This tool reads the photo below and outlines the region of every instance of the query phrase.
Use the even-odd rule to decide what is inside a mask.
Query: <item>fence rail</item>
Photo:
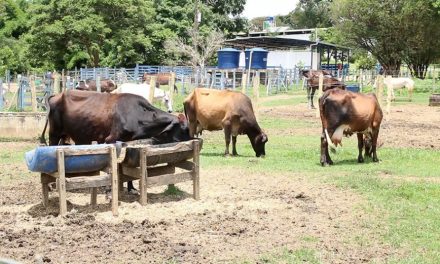
[[[140,83],[144,73],[153,74],[169,72],[174,72],[176,78],[175,83],[182,95],[187,93],[196,87],[206,87],[220,89],[238,89],[250,94],[252,90],[252,80],[257,76],[261,86],[266,87],[266,94],[270,95],[291,90],[304,88],[301,68],[286,69],[274,67],[258,71],[241,68],[230,70],[223,70],[212,67],[200,68],[194,68],[186,66],[159,66],[137,65],[133,68],[84,68],[56,73],[38,73],[10,75],[7,71],[5,79],[0,79],[0,111],[9,110],[20,111],[29,110],[32,104],[37,104],[39,110],[44,110],[44,97],[50,94],[59,92],[69,89],[74,89],[78,84],[80,80],[112,79],[118,84],[129,82]],[[358,84],[361,90],[367,86],[373,86],[378,74],[378,70],[355,70],[344,67],[340,70],[331,68],[333,75],[348,84]],[[439,67],[433,67],[429,69],[425,80],[417,80],[415,88],[419,91],[439,91]],[[402,77],[410,77],[410,70],[404,67],[394,75]],[[31,84],[35,86],[35,97],[32,96]],[[38,101],[32,103],[33,98]],[[32,75],[32,81],[28,80]]]

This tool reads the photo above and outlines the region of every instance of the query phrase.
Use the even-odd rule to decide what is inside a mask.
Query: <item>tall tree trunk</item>
[[[412,76],[421,79],[425,79],[426,77],[427,72],[429,64],[426,64],[423,63],[419,64],[408,64],[409,70],[410,68],[411,74]]]
[[[400,72],[400,68],[401,64],[400,62],[395,63],[383,64],[382,64],[384,71],[384,75],[387,75],[398,76]]]

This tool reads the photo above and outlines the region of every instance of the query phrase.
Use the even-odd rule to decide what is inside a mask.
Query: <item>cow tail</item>
[[[334,153],[336,152],[336,146],[332,141],[329,135],[327,130],[328,126],[327,122],[324,115],[325,105],[327,98],[329,95],[328,91],[327,93],[324,93],[320,99],[319,97],[319,103],[320,115],[323,128],[323,132],[325,133],[326,140],[330,149],[331,152]]]
[[[44,128],[42,133],[40,137],[40,144],[43,145],[47,146],[47,141],[46,143],[45,135],[49,120],[50,108],[49,99],[53,97],[55,95],[50,95],[52,96],[47,96],[45,102],[47,112],[46,115],[46,120]]]

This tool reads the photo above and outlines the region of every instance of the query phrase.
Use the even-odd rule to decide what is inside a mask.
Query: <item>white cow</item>
[[[388,97],[392,99],[390,100],[395,100],[394,90],[397,89],[401,89],[405,87],[408,89],[409,98],[410,102],[412,99],[412,95],[414,88],[414,82],[412,79],[404,77],[394,78],[391,76],[387,76],[384,80],[384,82],[385,86],[386,84]]]
[[[120,85],[119,84],[117,89],[111,92],[114,93],[128,93],[138,95],[144,97],[148,102],[151,88],[150,90],[150,85],[149,85],[145,83],[140,84],[130,83],[124,83]],[[154,97],[153,101],[161,100],[162,103],[166,106],[167,110],[171,113],[173,110],[172,105],[172,101],[170,95],[170,93],[163,90],[159,88],[155,88],[154,93]]]

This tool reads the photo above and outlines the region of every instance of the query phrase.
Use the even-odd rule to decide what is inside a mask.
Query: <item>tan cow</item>
[[[378,162],[376,151],[378,135],[383,115],[382,111],[375,95],[373,94],[367,94],[355,93],[348,91],[337,89],[331,89],[326,91],[319,100],[320,113],[322,125],[321,146],[321,155],[320,159],[323,166],[328,165],[332,165],[333,163],[329,155],[328,148],[329,144],[334,149],[337,145],[341,143],[343,135],[350,136],[357,132],[359,153],[358,158],[358,162],[363,162],[362,150],[365,144],[365,155],[372,157],[374,162]]]
[[[252,106],[251,100],[245,95],[241,93],[228,90],[218,90],[201,88],[197,88],[184,100],[184,109],[189,123],[190,135],[192,137],[204,130],[224,130],[226,144],[225,155],[229,155],[229,147],[232,135],[232,154],[237,156],[236,145],[236,139],[239,134],[247,134],[257,157],[265,156],[265,144],[268,140],[267,135],[260,128],[256,120]]]

